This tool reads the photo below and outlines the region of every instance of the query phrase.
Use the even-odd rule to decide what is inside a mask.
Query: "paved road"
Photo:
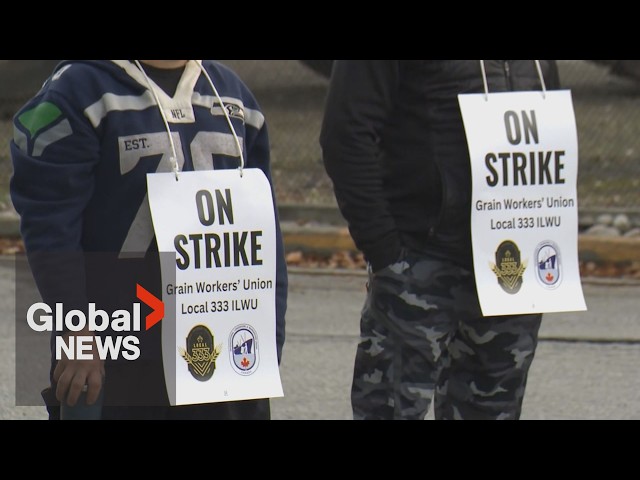
[[[532,367],[523,410],[523,419],[640,419],[640,377],[637,366],[640,362],[640,285],[614,285],[585,281],[583,288],[588,308],[587,312],[548,314],[544,317],[541,333],[542,338]],[[273,419],[282,420],[350,420],[349,390],[353,357],[357,340],[359,314],[364,295],[364,277],[359,274],[322,274],[292,270],[286,344],[281,372],[285,397],[272,400]],[[15,407],[15,376],[14,275],[11,262],[0,258],[0,350],[4,358],[0,365],[0,419],[45,419],[43,407]]]
[[[637,366],[640,361],[640,285],[618,286],[585,282],[583,289],[588,311],[545,315],[540,333],[542,338],[531,370],[523,410],[522,419],[640,419],[640,377]],[[348,398],[351,379],[351,368],[357,340],[359,314],[364,295],[363,276],[292,274],[286,343],[281,371],[285,397],[273,400],[273,416],[278,419],[349,419],[351,414]]]

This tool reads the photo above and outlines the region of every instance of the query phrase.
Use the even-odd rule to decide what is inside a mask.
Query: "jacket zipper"
[[[513,90],[512,81],[510,72],[510,68],[509,61],[504,59],[503,64],[504,71],[506,83],[509,90]]]

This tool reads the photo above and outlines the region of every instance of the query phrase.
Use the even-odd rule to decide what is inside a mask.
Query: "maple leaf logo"
[[[242,362],[241,360],[241,365],[245,368],[247,368],[248,367],[250,363],[246,357],[243,357]]]
[[[549,282],[553,281],[555,277],[554,276],[554,275],[549,272],[546,276],[546,280]]]

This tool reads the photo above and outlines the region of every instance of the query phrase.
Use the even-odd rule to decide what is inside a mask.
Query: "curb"
[[[16,239],[14,238],[20,238],[19,225],[19,220],[14,215],[7,212],[2,212],[0,215],[0,237]]]
[[[282,228],[284,237],[285,247],[289,252],[299,250],[305,252],[314,251],[325,254],[330,253],[335,250],[357,251],[347,229],[338,227],[290,226],[283,224]],[[578,235],[578,254],[580,260],[598,262],[640,262],[640,238],[610,237],[587,235]]]
[[[599,262],[605,261],[616,262],[640,262],[640,238],[612,237],[606,237],[583,235],[579,235],[578,240],[578,250],[580,260]]]
[[[353,252],[357,251],[354,243],[346,227],[339,227],[323,225],[306,225],[301,226],[287,222],[281,222],[281,227],[286,251],[294,251],[299,250],[305,252],[316,252],[321,254],[325,254],[337,251],[346,251]]]
[[[353,252],[357,251],[345,223],[336,208],[326,207],[310,207],[284,206],[279,209],[280,220],[286,251],[316,252],[322,254],[329,254],[337,250]],[[587,235],[581,234],[578,238],[578,252],[580,260],[598,262],[640,262],[640,238],[635,238]],[[19,219],[13,214],[2,213],[0,217],[0,237],[9,238],[20,238],[19,225]],[[313,218],[315,222],[309,222],[308,218]]]
[[[353,252],[357,251],[349,233],[344,220],[336,207],[326,207],[287,205],[280,205],[279,213],[285,244],[287,251],[317,252],[323,254],[329,254],[336,250],[343,250]],[[580,234],[578,238],[578,255],[580,260],[598,262],[640,262],[640,238],[617,237]],[[599,214],[616,214],[614,210],[603,208],[583,210],[580,214],[579,226],[589,225]],[[640,225],[640,209],[631,209],[626,212],[634,225]],[[314,219],[313,223],[308,219]]]
[[[354,277],[361,277],[366,278],[368,275],[366,269],[343,269],[316,267],[310,267],[288,266],[288,272],[290,275],[319,276]],[[640,285],[640,281],[635,279],[588,276],[583,276],[580,281],[584,284],[596,285],[612,287],[616,286],[636,286]]]

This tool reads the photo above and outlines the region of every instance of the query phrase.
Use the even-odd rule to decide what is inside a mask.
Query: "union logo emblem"
[[[558,287],[561,281],[561,260],[559,247],[553,241],[547,241],[540,243],[536,249],[537,275],[538,280],[545,288],[552,289]]]
[[[222,343],[214,347],[214,337],[210,330],[204,325],[196,325],[189,333],[186,340],[186,349],[178,347],[179,353],[187,363],[189,371],[196,380],[204,382],[210,379],[215,371],[216,365],[215,363],[222,350]]]
[[[499,284],[504,291],[509,294],[516,294],[521,288],[523,281],[523,275],[527,265],[526,261],[521,261],[521,253],[514,241],[506,240],[501,243],[495,253],[495,263],[489,262],[489,266],[496,276]]]
[[[243,324],[235,327],[231,333],[229,339],[229,348],[231,359],[231,363],[235,371],[241,375],[250,375],[256,370],[259,362],[258,349],[257,334],[253,327],[247,324]]]

